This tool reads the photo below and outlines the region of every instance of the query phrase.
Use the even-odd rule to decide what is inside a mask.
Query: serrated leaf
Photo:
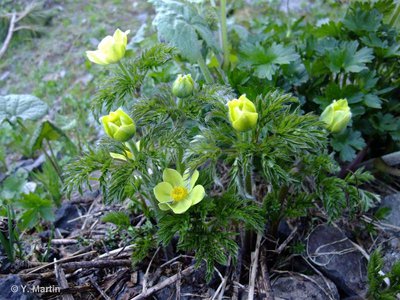
[[[368,94],[364,96],[364,100],[363,103],[367,106],[373,108],[382,108],[382,102],[378,96],[374,94]]]
[[[364,32],[376,32],[380,26],[382,19],[382,15],[378,10],[369,8],[368,5],[360,5],[359,4],[355,7],[350,8],[343,21],[344,26],[350,30],[356,33],[361,34]]]
[[[11,121],[11,122],[15,122],[17,118],[24,120],[31,120],[35,121],[43,117],[47,113],[48,109],[48,105],[44,102],[38,98],[32,95],[21,95],[11,94],[13,95],[0,96],[0,124],[7,119]]]
[[[291,47],[286,47],[280,44],[273,43],[270,47],[265,48],[259,44],[254,45],[252,44],[246,44],[241,47],[241,54],[242,58],[240,64],[239,62],[239,67],[245,68],[250,67],[254,67],[254,75],[259,78],[263,79],[264,78],[271,80],[273,76],[279,68],[280,65],[286,65],[300,58],[296,51]]]
[[[343,70],[346,72],[358,73],[367,68],[365,64],[372,61],[374,57],[372,49],[365,47],[358,50],[357,49],[360,44],[356,41],[352,41],[350,42],[342,42],[339,47],[340,48],[335,49],[327,54],[327,65],[330,70],[334,73],[338,73]]]
[[[35,226],[39,222],[40,218],[48,222],[54,222],[55,218],[52,208],[52,202],[53,201],[41,198],[39,195],[30,193],[32,194],[26,194],[20,199],[15,204],[24,211],[21,216],[21,224],[23,228],[31,228]]]
[[[356,155],[356,150],[360,150],[364,148],[366,144],[359,131],[346,130],[346,131],[340,134],[334,135],[331,141],[331,144],[335,151],[340,152],[340,159],[343,161],[350,161],[354,159]]]

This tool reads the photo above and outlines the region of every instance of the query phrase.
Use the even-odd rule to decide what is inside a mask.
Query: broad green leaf
[[[364,104],[369,107],[374,108],[382,108],[382,102],[378,96],[374,94],[368,94],[364,96]]]
[[[343,161],[350,161],[354,159],[356,155],[356,150],[362,150],[366,144],[359,131],[353,131],[348,129],[343,133],[334,135],[331,142],[332,146],[334,150],[340,153],[340,159]]]
[[[374,57],[372,49],[365,47],[358,50],[357,49],[360,44],[356,41],[352,41],[350,42],[342,42],[339,47],[330,52],[327,53],[327,65],[332,73],[338,73],[344,70],[346,72],[358,73],[367,68],[365,64],[372,61]]]
[[[0,199],[13,199],[17,198],[23,193],[25,184],[26,184],[28,176],[28,172],[23,169],[18,169],[17,171],[12,174],[3,181],[0,186]]]
[[[181,54],[191,62],[196,62],[201,55],[202,41],[203,41],[217,53],[219,47],[213,32],[209,27],[206,20],[199,12],[198,6],[183,0],[150,0],[156,10],[156,15],[153,21],[153,25],[157,28],[159,38],[168,42],[180,50]]]
[[[43,117],[47,113],[48,109],[48,105],[37,97],[30,95],[8,95],[4,96],[0,96],[0,124],[7,119],[11,122],[15,122],[17,118],[24,120],[31,120],[35,121]]]
[[[240,60],[239,67],[244,68],[254,67],[254,75],[259,78],[266,78],[269,80],[271,80],[273,76],[279,68],[280,65],[286,65],[300,58],[296,51],[291,47],[286,47],[280,44],[273,43],[270,47],[265,48],[259,44],[254,45],[252,44],[246,44],[241,47],[241,53],[242,59]]]
[[[365,6],[359,4],[358,6],[350,8],[343,21],[343,24],[350,30],[360,35],[364,32],[376,32],[380,26],[382,18],[382,14],[378,11],[374,9],[369,9]]]
[[[26,194],[20,199],[15,204],[24,211],[21,217],[21,224],[23,228],[31,228],[35,226],[39,222],[40,218],[46,221],[51,222],[55,220],[54,214],[52,208],[52,201],[45,199],[41,198],[39,195],[30,193],[32,194]]]
[[[66,139],[68,143],[73,144],[72,143],[63,131],[52,123],[50,121],[46,120],[47,121],[42,122],[38,128],[37,128],[32,136],[31,143],[31,147],[32,151],[39,150],[42,146],[43,140],[45,139],[49,141],[52,140],[56,140],[61,138],[65,138]]]

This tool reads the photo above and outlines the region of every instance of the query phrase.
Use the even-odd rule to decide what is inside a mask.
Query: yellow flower
[[[321,115],[320,118],[321,121],[325,122],[326,128],[332,132],[332,133],[336,133],[341,131],[346,128],[347,125],[351,119],[352,114],[348,105],[347,99],[341,99],[337,101],[334,100],[329,106],[327,106]]]
[[[107,135],[112,138],[120,142],[124,142],[132,138],[136,131],[135,125],[132,119],[120,108],[114,112],[110,112],[110,114],[102,117],[101,116],[100,120]]]
[[[254,103],[247,98],[245,94],[236,99],[228,102],[229,114],[229,118],[232,125],[235,130],[243,132],[250,130],[255,128],[257,123],[258,118],[258,114],[255,107]]]
[[[161,210],[167,210],[171,209],[175,214],[181,214],[187,211],[192,206],[200,202],[205,197],[205,191],[202,185],[195,185],[196,182],[199,176],[199,172],[196,170],[190,177],[188,171],[182,176],[177,170],[166,168],[163,173],[163,182],[159,183],[153,190],[156,198],[160,203],[158,204]]]
[[[120,59],[124,57],[126,49],[127,41],[127,36],[130,30],[123,32],[118,28],[114,33],[114,35],[105,37],[98,45],[98,50],[92,51],[86,51],[86,54],[89,60],[97,64],[104,65],[115,63],[119,61]]]

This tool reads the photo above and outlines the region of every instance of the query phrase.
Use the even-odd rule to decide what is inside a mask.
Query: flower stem
[[[118,60],[118,65],[125,75],[131,80],[132,80],[132,79],[128,71],[123,64],[119,61]]]
[[[213,79],[211,74],[209,70],[203,57],[201,55],[198,59],[198,63],[201,70],[204,76],[207,83],[209,84],[213,83]]]
[[[229,49],[228,40],[227,29],[226,8],[226,0],[221,0],[220,3],[220,12],[221,32],[221,36],[223,52],[223,69],[226,73],[227,72],[229,67]]]
[[[50,157],[48,154],[46,150],[44,149],[43,148],[46,157],[50,160],[50,162],[58,175],[61,181],[62,182],[63,182],[62,171],[60,166],[57,162],[57,158],[56,157],[49,141],[47,140],[49,139],[45,139],[45,141],[50,151]]]

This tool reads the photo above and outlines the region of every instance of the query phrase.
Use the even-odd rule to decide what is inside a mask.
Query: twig
[[[125,246],[108,252],[100,255],[97,259],[99,259],[106,258],[111,256],[116,257],[122,253],[122,252],[126,252],[130,250],[136,246],[134,243],[133,245]]]
[[[90,280],[90,281],[93,286],[101,295],[105,300],[111,300],[111,299],[100,287],[92,277]]]
[[[266,258],[266,251],[264,247],[261,251],[260,264],[262,274],[264,289],[266,294],[265,299],[266,300],[275,300],[272,287],[271,288],[270,278],[267,265]]]
[[[292,231],[290,234],[285,240],[278,248],[278,249],[274,251],[279,254],[285,249],[288,244],[294,237],[297,232],[298,228],[297,225]]]
[[[182,267],[181,263],[178,263],[178,271],[177,276],[178,274],[177,280],[175,285],[176,287],[176,295],[175,299],[178,300],[182,299],[181,298],[181,267]]]
[[[84,256],[89,255],[96,253],[96,251],[89,251],[91,252],[84,253],[77,255],[61,259],[57,261],[58,264],[69,261],[70,260],[76,259],[76,258]],[[52,262],[34,269],[28,272],[27,274],[31,274],[38,271],[49,267],[55,264],[55,262]]]
[[[151,259],[147,268],[145,274],[143,278],[142,287],[142,293],[145,293],[147,289],[147,282],[150,269],[150,268],[155,257],[159,251],[160,249],[160,247],[158,247]]]
[[[68,289],[69,287],[68,282],[65,276],[65,274],[62,268],[57,264],[57,260],[55,258],[54,261],[54,266],[56,279],[61,289]],[[71,294],[67,293],[62,295],[62,300],[74,300],[74,298]]]
[[[177,260],[181,258],[194,258],[193,256],[185,255],[180,255],[166,262],[159,267],[162,268],[163,268],[168,265]]]
[[[63,267],[68,270],[70,270],[82,268],[112,268],[122,266],[127,267],[131,266],[131,260],[127,259],[121,260],[123,259],[119,260],[103,260],[91,261],[71,262],[63,263]]]
[[[146,293],[142,293],[138,295],[131,299],[131,300],[135,300],[144,299],[149,296],[158,291],[176,282],[178,279],[180,275],[176,274],[156,285],[151,288],[147,289]],[[194,270],[194,266],[190,266],[181,272],[181,276],[186,276],[191,274]]]
[[[262,236],[261,234],[257,234],[256,247],[254,253],[253,251],[251,266],[250,270],[249,287],[248,300],[253,300],[254,298],[255,283],[258,266],[258,259],[261,241]]]
[[[52,241],[51,239],[51,244],[54,245],[68,245],[77,244],[78,242],[78,240],[74,239],[53,239]]]
[[[227,283],[230,271],[231,261],[231,256],[229,256],[226,271],[225,276],[221,284],[221,291],[219,293],[218,300],[222,300],[224,295],[226,284]]]
[[[12,13],[10,20],[9,28],[7,34],[7,35],[0,50],[0,58],[4,55],[10,43],[14,30],[15,25],[17,21],[16,18],[16,12]]]

